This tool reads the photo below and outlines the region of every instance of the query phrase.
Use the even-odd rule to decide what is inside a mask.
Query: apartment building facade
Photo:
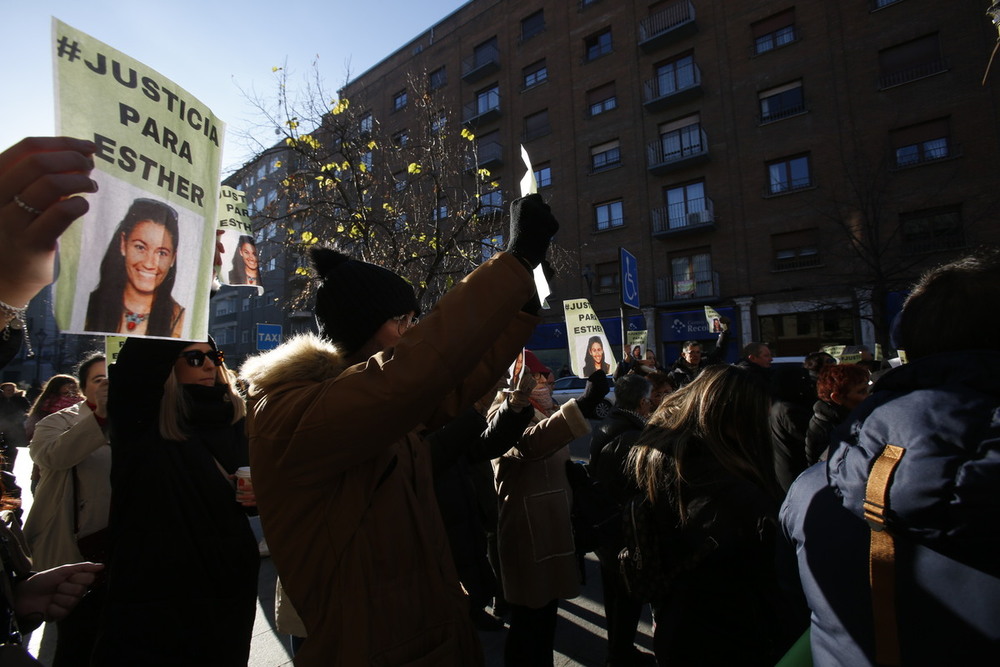
[[[555,281],[555,306],[531,343],[554,362],[565,339],[559,299],[588,297],[613,340],[620,325],[618,248],[623,246],[638,258],[642,312],[625,311],[629,328],[647,328],[661,359],[672,360],[685,339],[712,340],[701,310],[705,304],[730,317],[737,334],[728,357],[749,340],[768,340],[780,355],[801,355],[827,344],[881,343],[909,283],[926,267],[959,256],[976,245],[1000,243],[997,90],[980,82],[995,36],[977,3],[939,3],[932,0],[873,0],[735,3],[718,0],[472,0],[347,84],[342,93],[393,133],[406,133],[412,119],[413,80],[423,80],[443,109],[474,133],[479,157],[498,184],[496,205],[511,201],[523,171],[517,145],[528,149],[540,190],[563,224],[556,240],[571,260]]]

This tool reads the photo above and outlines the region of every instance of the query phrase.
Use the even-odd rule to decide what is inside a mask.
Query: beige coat
[[[569,599],[579,595],[579,573],[570,518],[572,492],[564,466],[570,459],[568,443],[590,432],[590,425],[573,399],[548,417],[536,410],[533,423],[523,434],[517,446],[493,461],[500,503],[498,544],[504,595],[509,602],[533,608],[540,608],[555,599]]]
[[[108,527],[111,491],[110,483],[111,451],[106,434],[84,401],[45,417],[36,426],[29,450],[32,460],[41,468],[41,478],[25,523],[24,533],[30,547],[35,569],[42,570],[68,563],[81,562],[83,558],[76,546],[76,540]],[[73,476],[75,466],[78,482],[77,507],[74,507]],[[74,522],[78,512],[79,530],[74,532]]]
[[[335,346],[315,336],[301,336],[246,362],[241,372],[250,384],[248,424],[253,482],[265,534],[284,589],[304,623],[309,637],[296,658],[296,665],[410,665],[473,667],[482,663],[482,652],[468,615],[468,603],[455,571],[434,493],[429,447],[421,434],[446,423],[491,388],[522,347],[538,320],[520,311],[534,292],[531,276],[518,260],[503,252],[472,273],[442,298],[432,312],[404,334],[395,348],[375,355],[366,362],[349,367]]]

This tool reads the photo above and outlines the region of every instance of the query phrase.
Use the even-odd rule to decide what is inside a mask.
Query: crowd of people
[[[260,555],[247,516],[259,514],[279,579],[279,617],[295,618],[291,648],[297,665],[483,665],[479,631],[505,631],[504,662],[511,666],[553,665],[559,602],[580,595],[582,552],[595,551],[600,565],[609,665],[773,665],[806,637],[815,664],[993,664],[1000,660],[1000,591],[997,476],[1000,436],[1000,345],[993,333],[998,315],[981,307],[1000,298],[1000,252],[987,250],[930,271],[914,286],[892,330],[909,363],[888,371],[869,355],[854,365],[817,350],[793,368],[774,369],[770,345],[749,341],[735,365],[723,362],[732,335],[728,318],[718,318],[714,350],[689,340],[668,372],[638,346],[625,350],[614,376],[615,407],[602,421],[595,410],[609,392],[607,351],[598,336],[587,343],[585,391],[561,406],[553,400],[554,372],[524,345],[540,318],[532,272],[543,263],[559,223],[541,197],[532,194],[511,203],[509,243],[422,314],[411,285],[392,272],[325,247],[310,250],[318,285],[314,310],[318,333],[300,335],[230,371],[217,343],[129,337],[113,365],[99,352],[83,358],[74,375],[53,375],[32,404],[12,382],[1,385],[0,422],[6,471],[0,512],[0,610],[11,631],[0,639],[0,655],[31,661],[20,635],[45,621],[59,624],[53,665],[247,665],[256,607]],[[0,155],[0,364],[22,345],[24,307],[52,278],[56,240],[87,208],[94,144],[67,138],[26,139]],[[174,334],[185,313],[154,293],[175,271],[170,252],[142,241],[145,228],[169,240],[171,212],[137,199],[121,224],[106,257],[120,263],[153,251],[164,280],[105,286],[126,309],[101,314],[118,332]],[[25,446],[38,470],[32,507],[22,524],[10,464]],[[657,585],[636,591],[620,560],[639,546],[636,526],[644,526],[641,539]],[[638,622],[648,602],[655,622],[652,655],[635,646]],[[609,530],[589,531],[594,497],[616,518]],[[571,460],[569,443],[590,434],[590,457],[585,470]],[[969,311],[983,316],[968,327]]]

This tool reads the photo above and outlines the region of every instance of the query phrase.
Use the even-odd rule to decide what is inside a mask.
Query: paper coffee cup
[[[252,492],[251,469],[247,466],[237,468],[235,473],[236,477],[237,492],[240,493]]]

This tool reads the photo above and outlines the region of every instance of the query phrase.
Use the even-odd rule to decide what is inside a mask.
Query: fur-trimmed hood
[[[296,381],[321,381],[336,377],[348,366],[341,349],[331,342],[313,333],[305,333],[294,337],[272,350],[248,358],[240,368],[240,377],[248,382],[250,395],[269,391],[281,385]]]

